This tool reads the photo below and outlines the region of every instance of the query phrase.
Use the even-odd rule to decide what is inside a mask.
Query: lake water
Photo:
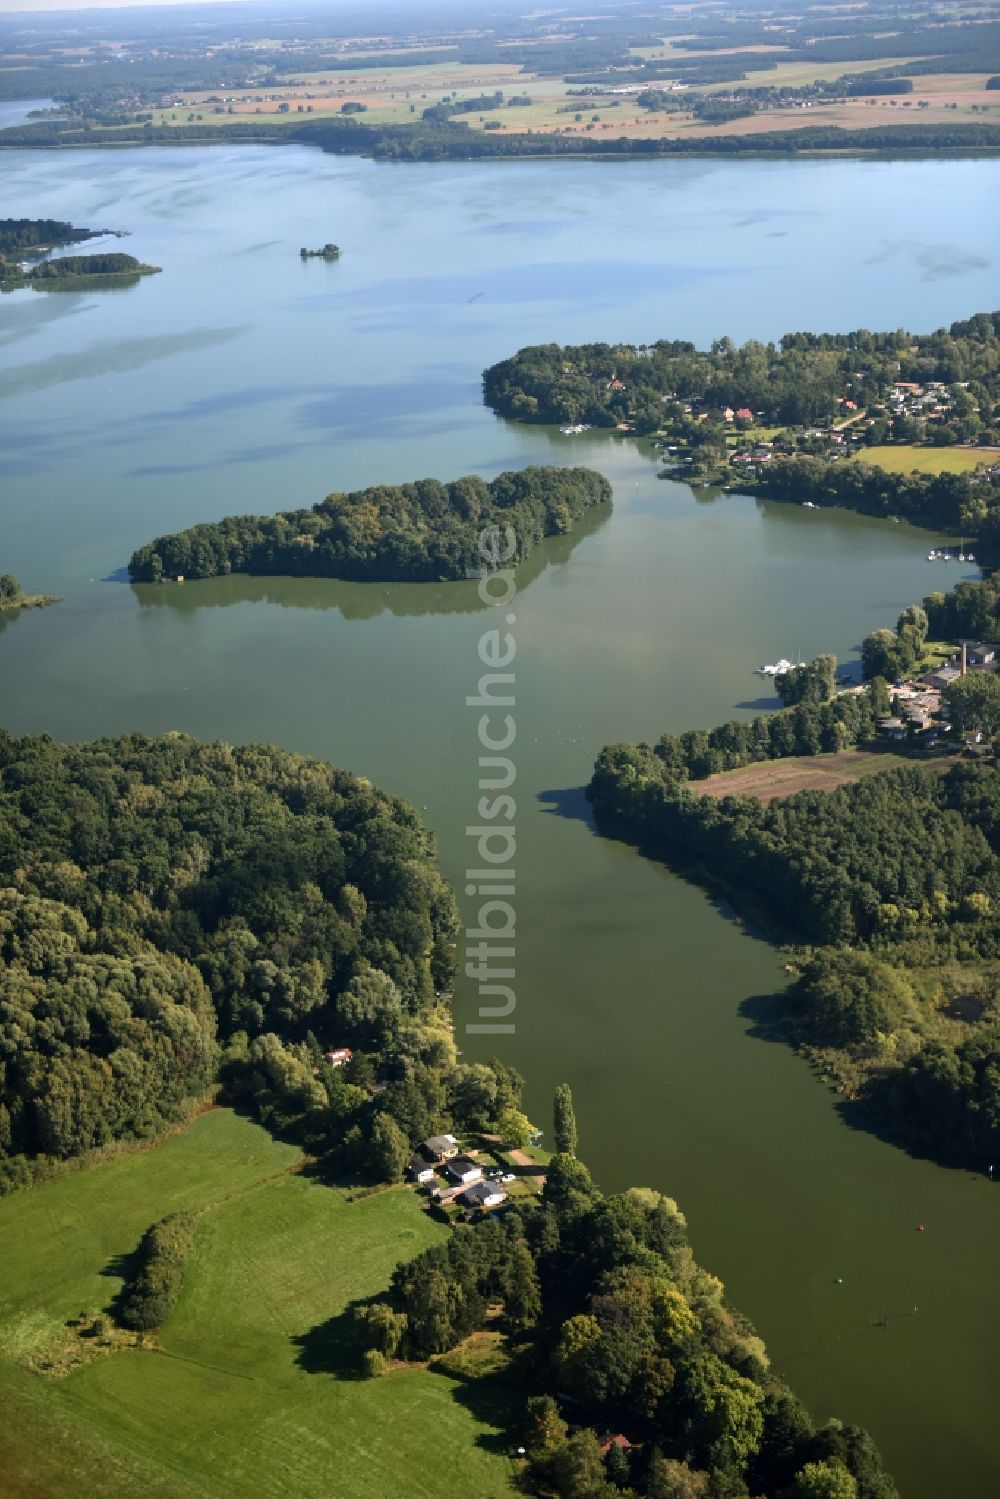
[[[541,162],[389,166],[286,147],[3,154],[7,211],[132,232],[121,246],[164,271],[131,289],[15,293],[0,300],[1,564],[29,589],[63,592],[64,606],[14,620],[0,638],[0,721],[11,730],[71,737],[178,728],[209,738],[268,740],[334,760],[412,798],[438,835],[444,869],[461,894],[475,814],[477,640],[493,624],[471,584],[388,586],[241,578],[137,590],[113,579],[136,545],[162,532],[232,512],[308,504],[335,488],[544,462],[588,462],[614,481],[614,512],[592,515],[576,537],[548,542],[519,574],[515,612],[518,914],[516,1035],[492,1038],[464,1032],[476,1014],[471,984],[456,996],[465,1056],[504,1055],[528,1075],[528,1112],[547,1128],[553,1083],[573,1084],[584,1156],[606,1188],[645,1182],[675,1194],[689,1217],[695,1248],[765,1335],[774,1359],[820,1418],[834,1412],[870,1426],[910,1499],[994,1491],[1000,1471],[994,1400],[999,1372],[998,1198],[984,1179],[917,1161],[840,1120],[834,1098],[788,1050],[752,1037],[752,1002],[785,982],[780,954],[731,923],[701,892],[591,829],[581,789],[602,743],[715,722],[758,706],[757,662],[830,650],[855,660],[860,637],[943,580],[924,560],[932,537],[902,525],[702,494],[658,479],[652,454],[616,434],[573,437],[501,423],[479,404],[482,367],[529,342],[777,337],[789,329],[932,328],[996,304],[999,161]],[[300,262],[297,249],[334,239],[345,250],[339,263]]]
[[[7,101],[0,102],[0,130],[6,129],[30,122],[31,115],[37,111],[57,108],[54,100],[42,99]],[[13,213],[9,216],[22,216]]]

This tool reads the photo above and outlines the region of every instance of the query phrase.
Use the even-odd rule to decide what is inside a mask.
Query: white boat
[[[771,664],[763,664],[755,669],[755,674],[767,678],[771,678],[785,673],[793,668],[793,663],[786,658],[781,658],[778,662]]]
[[[802,503],[802,508],[817,508],[814,502],[807,501]]]

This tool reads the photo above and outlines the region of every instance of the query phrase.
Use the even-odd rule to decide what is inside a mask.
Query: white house
[[[447,1163],[446,1170],[449,1176],[455,1181],[464,1185],[470,1184],[481,1179],[483,1174],[481,1166],[469,1156],[461,1155],[454,1158]]]
[[[508,1194],[494,1182],[479,1181],[462,1194],[463,1203],[470,1208],[488,1210],[496,1207],[506,1200]]]

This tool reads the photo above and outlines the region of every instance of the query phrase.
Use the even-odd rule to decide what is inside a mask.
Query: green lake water
[[[528,1075],[527,1111],[546,1127],[554,1082],[573,1084],[584,1156],[605,1188],[648,1183],[674,1194],[689,1217],[695,1249],[764,1334],[774,1359],[820,1418],[833,1412],[869,1425],[909,1499],[994,1493],[1000,1476],[997,1246],[1000,1200],[984,1178],[915,1160],[842,1120],[834,1097],[790,1051],[752,1035],[755,1004],[785,982],[780,954],[730,921],[702,892],[591,829],[581,789],[602,743],[701,725],[775,704],[752,669],[759,661],[831,651],[851,662],[862,635],[959,572],[928,565],[929,533],[849,515],[701,495],[659,479],[653,454],[616,434],[563,435],[502,423],[480,405],[481,368],[529,342],[777,337],[790,329],[933,328],[997,303],[1000,164],[997,160],[599,163],[539,162],[389,166],[291,148],[3,154],[7,210],[132,232],[118,247],[164,269],[133,288],[10,294],[0,299],[0,564],[31,590],[64,593],[63,606],[12,620],[0,637],[0,724],[72,739],[137,729],[271,742],[328,758],[413,799],[437,834],[444,869],[462,896],[478,793],[475,693],[480,635],[500,622],[479,604],[475,584],[385,586],[244,577],[136,590],[119,579],[132,548],[158,533],[225,514],[313,503],[331,489],[548,462],[588,462],[613,480],[614,510],[591,515],[576,536],[548,542],[519,572],[516,602],[517,1007],[513,1037],[467,1034],[476,1010],[471,983],[456,994],[459,1043],[469,1059],[499,1052]],[[300,262],[297,249],[334,239],[345,250],[339,263]]]

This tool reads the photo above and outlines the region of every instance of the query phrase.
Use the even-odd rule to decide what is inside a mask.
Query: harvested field
[[[956,762],[957,756],[918,757],[906,756],[888,751],[865,751],[852,750],[831,754],[793,757],[759,763],[736,770],[715,775],[691,784],[691,789],[701,794],[719,798],[730,795],[753,796],[766,803],[804,790],[831,791],[877,772],[918,764],[928,768],[943,769]]]

